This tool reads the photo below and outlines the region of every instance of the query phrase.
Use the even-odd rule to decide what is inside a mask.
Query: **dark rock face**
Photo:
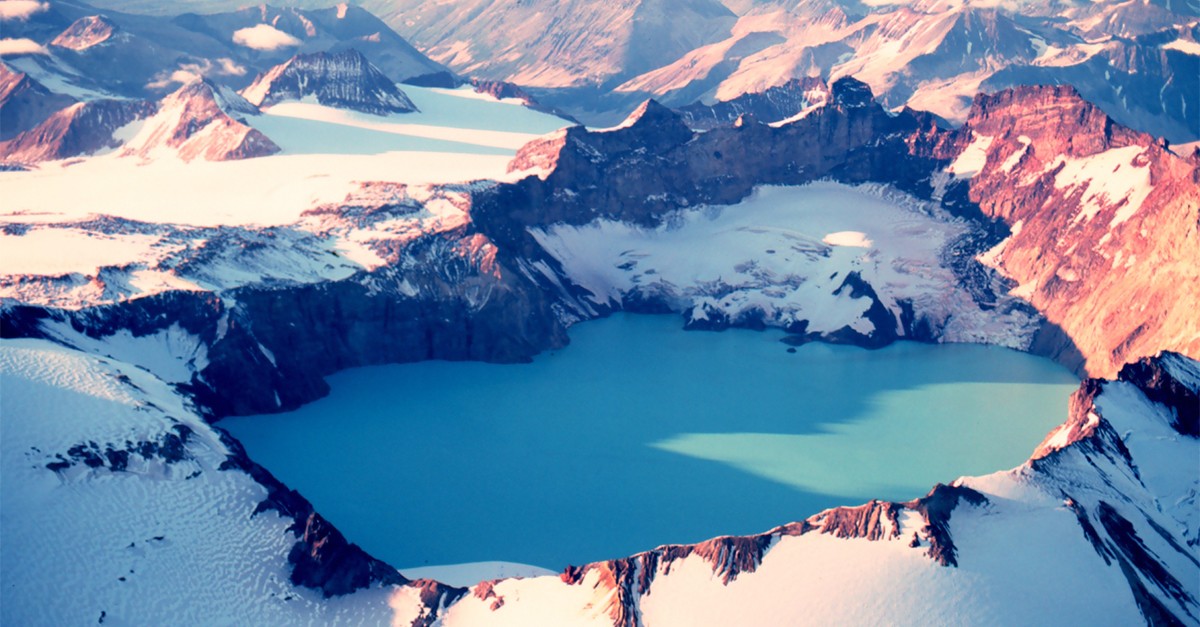
[[[72,105],[59,111],[34,128],[19,134],[11,140],[0,142],[0,157],[8,161],[31,163],[69,158],[93,153],[103,149],[116,147],[120,144],[112,136],[116,130],[134,121],[153,115],[156,105],[147,101],[96,100]]]
[[[690,129],[707,130],[721,126],[728,126],[744,116],[767,123],[782,121],[798,114],[807,108],[821,105],[828,101],[830,87],[819,77],[793,79],[782,85],[772,87],[760,92],[743,94],[731,100],[718,102],[712,105],[705,105],[699,102],[677,109]]]
[[[563,346],[567,341],[561,289],[546,280],[544,286],[519,270],[517,260],[472,253],[486,246],[478,236],[459,234],[464,240],[439,235],[406,245],[403,263],[342,281],[272,287],[252,286],[231,291],[237,307],[230,310],[219,295],[201,292],[172,292],[76,311],[16,305],[0,311],[0,328],[7,337],[41,337],[40,322],[48,318],[68,321],[76,331],[95,337],[105,337],[123,329],[138,337],[159,332],[175,323],[207,345],[208,365],[185,389],[213,418],[290,410],[327,394],[326,375],[355,366],[434,359],[521,362],[545,349]]]
[[[14,71],[5,64],[0,62],[0,141],[8,140],[20,133],[33,128],[44,121],[52,114],[74,103],[74,99],[68,96],[52,92],[26,74]]]
[[[418,87],[454,89],[462,85],[462,80],[452,73],[448,71],[441,71],[410,77],[400,82],[405,85],[410,85]]]
[[[106,468],[114,473],[126,471],[131,457],[136,454],[145,460],[160,459],[169,465],[189,458],[185,446],[193,431],[185,425],[179,424],[155,441],[146,440],[135,442],[127,440],[121,444],[108,443],[103,446],[93,441],[78,444],[69,448],[66,452],[54,455],[54,460],[45,464],[46,468],[56,472],[60,472],[80,463],[92,468]]]
[[[906,139],[936,132],[932,118],[907,111],[892,117],[871,101],[867,86],[847,77],[831,87],[832,103],[800,120],[778,128],[752,123],[696,134],[689,129],[682,116],[649,100],[617,130],[596,132],[577,127],[523,147],[509,168],[513,171],[553,168],[544,180],[529,177],[512,186],[502,186],[478,200],[474,217],[482,230],[504,244],[521,244],[523,228],[554,223],[583,224],[600,217],[654,226],[667,212],[699,204],[732,204],[746,197],[756,184],[801,184],[825,177],[852,183],[870,181],[891,183],[921,197],[929,197],[928,173],[936,169],[936,159],[910,154]]]
[[[1148,399],[1169,408],[1175,417],[1172,427],[1181,434],[1193,437],[1200,437],[1200,394],[1180,380],[1180,375],[1171,369],[1187,369],[1194,380],[1200,380],[1200,374],[1194,364],[1176,354],[1168,353],[1152,358],[1144,358],[1124,366],[1118,376],[1118,380],[1128,382],[1137,386]]]
[[[347,49],[336,53],[300,54],[260,76],[251,86],[242,91],[242,95],[256,106],[266,106],[288,100],[297,100],[314,95],[320,104],[380,115],[411,112],[418,110],[409,98],[385,75],[356,50]]]
[[[1176,625],[1194,622],[1197,617],[1190,608],[1200,607],[1194,589],[1177,579],[1161,556],[1147,546],[1134,521],[1143,522],[1179,555],[1199,566],[1191,547],[1185,547],[1176,533],[1168,532],[1147,513],[1122,502],[1099,499],[1086,506],[1082,502],[1088,495],[1076,485],[1079,463],[1098,468],[1111,467],[1115,473],[1127,473],[1136,481],[1142,481],[1138,468],[1122,438],[1097,408],[1095,401],[1112,382],[1100,379],[1088,379],[1072,397],[1067,423],[1051,434],[1033,455],[1030,465],[1035,472],[1061,484],[1065,504],[1074,512],[1083,534],[1106,565],[1116,564],[1125,578],[1139,610],[1150,625]],[[1187,431],[1198,406],[1197,392],[1200,385],[1200,364],[1175,353],[1164,353],[1156,357],[1144,359],[1123,369],[1119,380],[1134,385],[1150,402],[1159,404],[1177,419],[1172,426],[1182,434],[1196,437]],[[1163,603],[1163,599],[1176,604],[1176,610]],[[1110,478],[1101,471],[1106,484]],[[1066,472],[1065,481],[1057,475]]]
[[[288,560],[293,567],[291,578],[293,584],[320,590],[326,597],[343,595],[377,583],[389,585],[404,585],[409,581],[387,564],[371,557],[356,545],[349,543],[341,533],[314,511],[311,504],[296,492],[287,488],[267,470],[250,460],[241,444],[218,428],[223,443],[231,450],[231,455],[221,466],[220,470],[238,470],[247,474],[269,491],[266,499],[258,505],[255,514],[272,509],[295,522],[290,529],[297,539],[289,553]]]
[[[499,99],[519,99],[527,108],[559,117],[577,124],[579,122],[561,110],[541,104],[529,92],[514,84],[502,81],[475,79],[471,79],[470,83],[477,93],[487,94]]]

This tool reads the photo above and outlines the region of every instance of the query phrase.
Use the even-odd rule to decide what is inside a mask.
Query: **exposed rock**
[[[757,124],[719,128],[700,134],[692,133],[680,115],[653,101],[647,101],[620,126],[611,131],[590,131],[576,126],[521,148],[509,171],[550,170],[543,180],[531,176],[512,186],[502,186],[477,202],[476,220],[487,230],[500,220],[512,223],[507,229],[554,223],[584,224],[599,216],[653,226],[670,211],[700,204],[730,204],[745,198],[755,185],[798,184],[828,177],[847,182],[886,182],[925,198],[931,193],[926,179],[937,163],[933,158],[910,154],[905,137],[937,132],[930,117],[906,111],[893,117],[871,102],[865,84],[845,78],[832,85],[832,103],[804,118],[778,128]],[[507,244],[521,237],[519,233],[502,233],[495,238]]]
[[[1018,291],[1064,333],[1084,356],[1086,372],[1094,376],[1114,376],[1124,363],[1168,349],[1200,357],[1200,322],[1191,313],[1200,307],[1200,293],[1177,286],[1200,284],[1200,167],[1173,154],[1154,138],[1118,125],[1096,107],[1082,100],[1071,87],[1020,88],[978,97],[969,120],[952,141],[961,150],[983,150],[987,163],[970,181],[970,197],[987,216],[1001,219],[1014,228],[1013,234],[990,256],[997,268],[1020,284]]]
[[[402,81],[402,84],[420,87],[453,89],[462,85],[462,80],[450,71],[439,71],[408,78]]]
[[[74,98],[50,91],[24,73],[14,71],[5,64],[0,61],[0,141],[9,139],[40,124],[52,114],[74,103]]]
[[[157,113],[124,151],[126,155],[138,155],[146,159],[154,152],[164,148],[174,150],[184,162],[199,158],[210,161],[223,161],[264,156],[279,152],[280,148],[267,136],[245,123],[245,115],[258,115],[258,109],[230,89],[216,85],[204,79],[199,79],[186,84],[162,100]]]
[[[95,100],[71,105],[59,111],[34,128],[19,134],[11,140],[0,142],[0,157],[10,162],[34,163],[42,161],[56,160],[91,154],[105,149],[116,148],[121,144],[113,135],[116,130],[134,121],[148,117],[155,112],[154,103],[143,101],[113,100]]]
[[[819,77],[792,79],[785,83],[759,92],[746,93],[729,100],[706,105],[699,102],[677,109],[690,128],[704,130],[730,125],[743,116],[748,115],[768,123],[783,121],[825,104],[829,97],[829,86]]]
[[[1200,396],[1196,388],[1200,378],[1200,369],[1194,361],[1190,361],[1175,353],[1164,353],[1152,358],[1144,358],[1124,366],[1118,374],[1118,380],[1129,382],[1137,386],[1148,399],[1170,409],[1174,416],[1173,428],[1181,434],[1193,437],[1200,437]]]
[[[299,54],[258,77],[254,83],[241,92],[248,101],[257,106],[263,107],[290,100],[298,100],[311,96],[322,105],[350,109],[366,113],[381,115],[416,111],[417,107],[393,82],[356,50],[347,49],[336,53]]]
[[[51,45],[72,50],[78,52],[102,44],[110,39],[119,31],[119,27],[107,17],[102,15],[93,15],[78,19],[52,41]]]
[[[635,627],[642,624],[637,599],[649,592],[656,577],[670,575],[673,563],[696,555],[712,566],[715,577],[727,586],[743,573],[754,573],[771,547],[780,537],[802,535],[813,532],[832,535],[841,539],[865,539],[869,541],[890,541],[900,538],[899,512],[910,509],[922,516],[926,523],[921,532],[928,541],[929,547],[925,554],[944,567],[957,567],[955,549],[949,530],[950,516],[961,500],[975,506],[987,504],[987,498],[969,487],[938,485],[925,497],[906,503],[872,501],[859,507],[840,507],[817,514],[804,521],[781,526],[766,533],[752,536],[723,536],[693,545],[668,545],[623,559],[595,563],[580,567],[570,566],[559,576],[566,584],[577,585],[593,570],[600,573],[598,586],[611,591],[606,610],[617,627]],[[908,545],[918,549],[922,544],[918,541]]]
[[[279,482],[269,471],[249,459],[242,445],[224,431],[218,430],[222,441],[231,451],[229,458],[221,466],[221,470],[237,469],[246,473],[267,490],[267,498],[256,508],[256,513],[272,510],[295,521],[290,529],[297,539],[287,557],[292,567],[291,580],[293,584],[320,590],[325,597],[344,595],[376,583],[388,585],[404,585],[409,582],[394,568],[368,555],[356,545],[349,543],[341,533],[313,510],[311,503]]]
[[[526,108],[562,118],[576,124],[580,123],[561,110],[543,105],[530,94],[519,86],[508,82],[491,80],[471,79],[470,83],[477,93],[487,94],[497,99],[516,99],[521,101]]]

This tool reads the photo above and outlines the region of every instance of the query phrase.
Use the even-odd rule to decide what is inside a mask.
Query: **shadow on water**
[[[872,497],[907,499],[923,494],[934,482],[1013,466],[1023,461],[1048,429],[1062,421],[1074,377],[1046,360],[992,347],[901,344],[877,351],[812,343],[790,355],[772,332],[680,333],[678,317],[620,315],[573,328],[571,348],[543,355],[526,365],[432,362],[356,369],[331,376],[332,395],[289,414],[228,419],[224,422],[255,458],[300,492],[349,537],[374,554],[400,567],[496,560],[520,562],[552,568],[626,555],[666,543],[696,542],[716,535],[756,533],[839,504],[856,504]]]

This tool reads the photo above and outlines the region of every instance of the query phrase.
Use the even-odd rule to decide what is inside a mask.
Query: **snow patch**
[[[956,179],[968,179],[973,177],[985,168],[987,160],[987,152],[995,137],[979,135],[972,132],[972,141],[948,167],[948,171],[954,174]]]
[[[741,203],[728,207],[703,207],[677,213],[656,229],[606,219],[579,226],[557,225],[531,233],[560,264],[572,281],[590,292],[595,303],[619,303],[632,294],[653,294],[700,319],[695,310],[704,307],[735,319],[742,315],[761,315],[767,325],[784,326],[806,320],[808,332],[825,333],[848,327],[864,334],[873,331],[872,323],[864,316],[872,299],[850,297],[851,289],[842,289],[850,273],[856,273],[876,290],[882,304],[899,317],[901,300],[911,302],[917,314],[947,323],[944,333],[950,341],[990,341],[1011,346],[1024,346],[1027,321],[997,320],[994,313],[983,313],[940,260],[945,245],[964,232],[966,226],[929,205],[879,186],[851,187],[833,183],[816,183],[800,187],[761,187]]]
[[[844,246],[866,248],[870,248],[874,242],[867,238],[866,234],[858,231],[841,231],[828,234],[821,241],[832,246]]]
[[[1062,163],[1062,168],[1055,177],[1055,187],[1060,190],[1082,188],[1081,209],[1072,222],[1077,223],[1092,219],[1104,209],[1120,205],[1110,223],[1110,227],[1115,227],[1133,216],[1153,189],[1150,183],[1149,163],[1137,163],[1138,158],[1146,148],[1139,146],[1129,146],[1110,150],[1083,158],[1062,158],[1054,164]]]
[[[1173,50],[1196,56],[1200,56],[1200,42],[1183,39],[1177,39],[1161,47],[1165,50]]]
[[[153,235],[131,234],[106,234],[71,228],[36,228],[22,235],[0,234],[0,275],[60,275],[75,272],[94,277],[99,267],[119,265],[152,258],[159,237]]]

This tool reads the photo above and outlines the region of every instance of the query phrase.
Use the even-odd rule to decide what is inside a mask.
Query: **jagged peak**
[[[417,107],[398,86],[356,49],[347,48],[332,52],[327,51],[297,54],[258,77],[251,85],[240,92],[249,103],[260,107],[288,100],[299,100],[312,95],[322,105],[351,109],[378,115],[416,111]]]
[[[260,112],[257,107],[232,89],[226,86],[218,84],[204,77],[198,77],[184,84],[165,98],[164,102],[196,99],[211,103],[227,114],[243,114],[256,115]]]
[[[622,122],[611,130],[616,130],[630,128],[637,125],[654,124],[683,124],[682,117],[676,112],[652,98],[644,101],[627,116]]]

